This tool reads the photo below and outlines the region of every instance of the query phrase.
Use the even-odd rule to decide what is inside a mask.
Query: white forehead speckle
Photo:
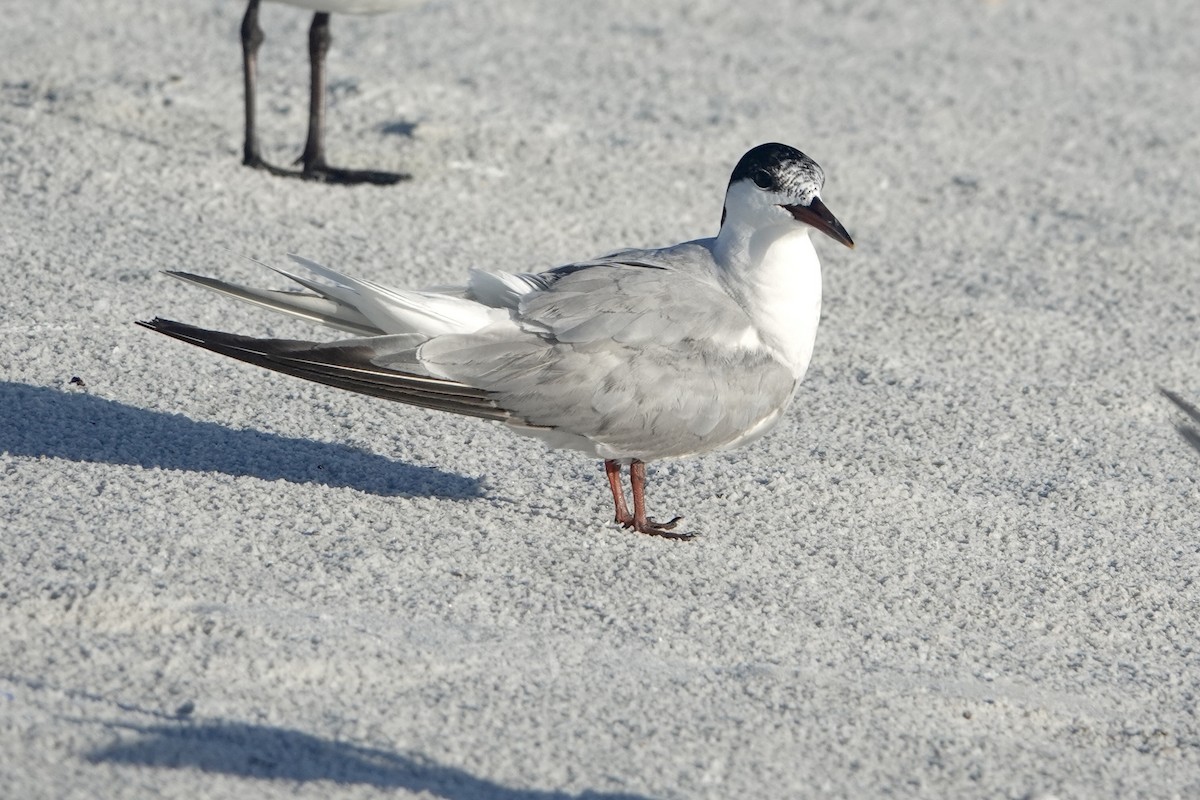
[[[824,183],[824,173],[818,164],[799,150],[784,144],[769,143],[755,147],[746,153],[735,167],[730,180],[731,184],[744,180],[754,180],[755,176],[763,172],[773,176],[776,191],[790,196],[805,205],[820,193]]]

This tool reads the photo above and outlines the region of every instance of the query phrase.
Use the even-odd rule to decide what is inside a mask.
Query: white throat
[[[822,288],[819,260],[810,238],[811,227],[786,219],[763,225],[761,209],[735,211],[741,204],[733,204],[713,245],[713,251],[722,282],[747,311],[761,343],[792,371],[797,380],[805,373],[812,355],[820,316]]]

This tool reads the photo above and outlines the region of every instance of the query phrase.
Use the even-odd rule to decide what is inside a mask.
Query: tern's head
[[[824,174],[819,165],[799,150],[783,144],[769,143],[754,147],[744,155],[733,170],[728,187],[722,219],[722,228],[728,221],[756,227],[784,223],[809,225],[850,248],[855,245],[846,230],[828,210],[819,197],[824,183]]]

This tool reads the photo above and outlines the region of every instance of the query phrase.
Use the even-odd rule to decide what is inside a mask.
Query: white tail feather
[[[544,280],[535,275],[520,273],[493,272],[472,267],[469,271],[469,291],[473,298],[479,302],[494,308],[516,309],[521,298],[530,292],[544,288]]]
[[[312,290],[351,306],[384,333],[418,333],[428,337],[450,333],[471,333],[495,322],[509,319],[507,314],[452,294],[434,291],[399,290],[346,276],[309,259],[293,254],[289,258],[334,285],[329,286],[289,276]]]
[[[180,271],[168,271],[166,274],[186,282],[265,308],[358,335],[374,336],[384,332],[352,307],[326,296],[319,296],[296,292],[256,289]]]

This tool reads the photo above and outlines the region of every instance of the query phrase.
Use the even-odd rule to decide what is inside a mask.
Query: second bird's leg
[[[244,148],[243,164],[250,167],[267,171],[274,175],[288,177],[303,177],[299,171],[281,168],[269,163],[262,157],[257,136],[256,111],[257,65],[257,54],[264,40],[264,36],[258,21],[260,0],[250,0],[241,27],[241,35],[243,51],[245,119]]]
[[[311,72],[309,116],[307,137],[305,148],[298,162],[303,164],[305,173],[321,171],[326,168],[324,148],[325,100],[325,61],[331,42],[329,23],[330,14],[326,12],[316,12],[313,17],[309,32],[309,51]]]
[[[309,50],[311,70],[310,105],[307,140],[304,151],[298,162],[303,165],[301,174],[303,178],[343,184],[370,183],[380,185],[390,185],[411,177],[404,174],[367,170],[355,170],[335,168],[328,165],[325,156],[324,138],[326,99],[326,58],[331,42],[329,26],[330,13],[317,11],[314,15],[309,34]]]
[[[243,51],[244,75],[245,126],[244,133],[244,164],[256,168],[267,168],[259,150],[256,128],[256,105],[257,53],[264,39],[262,31],[258,23],[258,13],[260,0],[250,0],[241,27],[241,35]]]

